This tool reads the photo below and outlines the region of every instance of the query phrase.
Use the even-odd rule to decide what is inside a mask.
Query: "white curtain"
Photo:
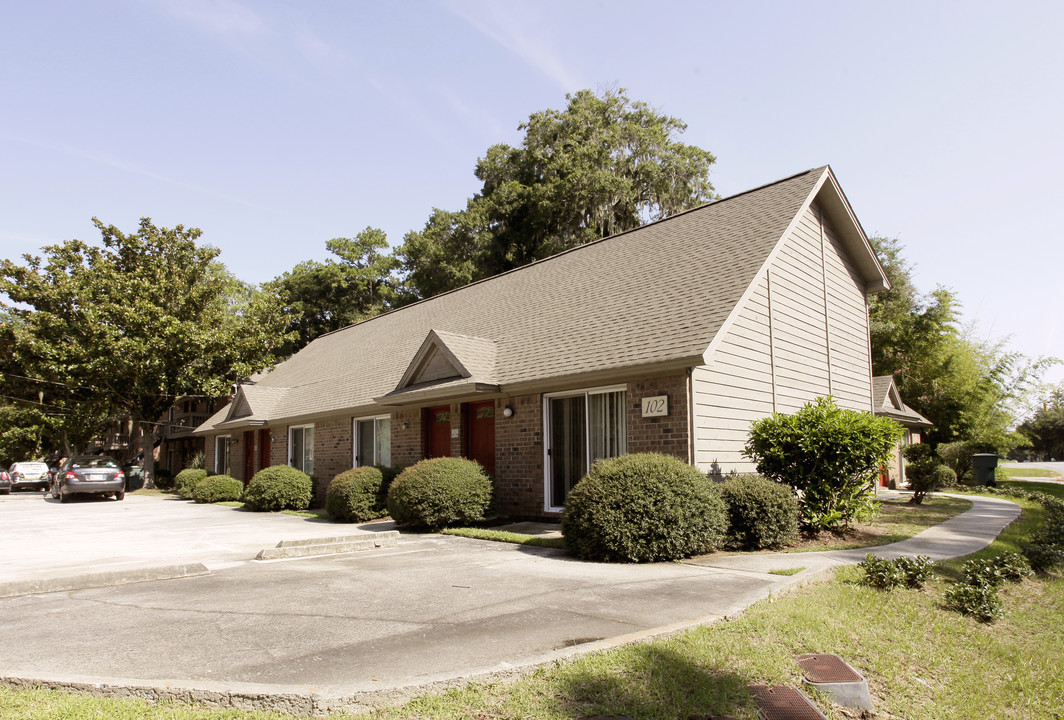
[[[626,393],[622,391],[592,394],[588,395],[590,459],[592,463],[599,459],[617,457],[626,453],[627,444],[626,423]]]

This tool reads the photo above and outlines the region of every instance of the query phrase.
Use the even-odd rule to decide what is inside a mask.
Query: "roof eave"
[[[451,384],[444,387],[433,387],[413,390],[407,389],[392,392],[380,397],[374,398],[374,401],[383,407],[396,407],[433,401],[444,400],[474,394],[483,394],[498,393],[501,389],[499,385],[490,383],[473,381],[463,383]]]

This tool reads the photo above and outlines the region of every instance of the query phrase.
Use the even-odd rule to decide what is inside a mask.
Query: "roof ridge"
[[[318,336],[315,341],[399,312],[464,290],[468,288],[486,283],[530,267],[543,264],[555,259],[592,246],[596,246],[609,240],[627,235],[633,232],[655,226],[710,207],[715,207],[721,204],[818,171],[823,171],[831,166],[825,165],[815,168],[811,168],[801,172],[694,207],[655,221],[564,250],[555,254],[486,278],[479,279],[460,287],[443,292],[379,314],[375,316]]]

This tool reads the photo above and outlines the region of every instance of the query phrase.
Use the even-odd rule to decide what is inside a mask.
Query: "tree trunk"
[[[140,430],[141,442],[144,457],[142,474],[144,488],[155,488],[154,477],[154,439],[150,423],[137,423],[137,426]]]

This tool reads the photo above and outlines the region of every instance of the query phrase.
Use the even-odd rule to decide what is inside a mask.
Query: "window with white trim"
[[[596,460],[624,455],[627,451],[627,421],[626,388],[611,387],[568,393],[559,393],[544,396],[545,436],[547,440],[545,471],[545,504],[547,510],[561,510],[570,489],[581,479]]]
[[[289,427],[289,465],[309,475],[313,475],[314,467],[314,425],[309,425]]]
[[[390,416],[385,415],[371,418],[358,418],[353,420],[353,466],[391,466]]]
[[[227,435],[216,437],[214,465],[214,473],[221,475],[230,475],[230,453],[231,437]]]

